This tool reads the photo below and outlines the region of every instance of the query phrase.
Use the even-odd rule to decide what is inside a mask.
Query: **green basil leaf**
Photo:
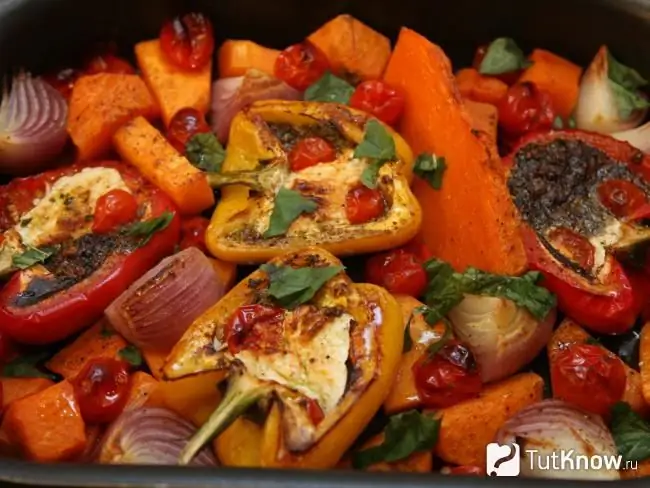
[[[542,275],[538,272],[529,272],[519,277],[496,275],[473,268],[467,268],[463,273],[455,272],[449,264],[437,259],[433,259],[424,264],[429,278],[429,282],[425,294],[425,303],[438,315],[446,316],[452,308],[461,302],[465,294],[492,296],[505,298],[526,309],[536,318],[540,320],[544,319],[550,311],[556,304],[556,297],[538,284]]]
[[[201,133],[193,136],[186,144],[186,157],[192,164],[203,171],[212,172],[220,172],[222,164],[226,156],[226,151],[213,133]]]
[[[441,189],[443,176],[447,168],[446,162],[444,157],[440,157],[430,153],[421,153],[416,159],[414,166],[414,171],[416,175],[428,182],[431,187],[437,190]]]
[[[57,379],[56,375],[44,372],[36,366],[50,357],[50,354],[46,352],[30,354],[20,356],[6,364],[2,369],[2,376],[8,377],[29,378],[46,378],[56,381]]]
[[[285,234],[293,222],[303,213],[313,213],[318,208],[318,204],[313,199],[304,197],[300,192],[282,187],[278,192],[274,202],[274,207],[270,219],[269,226],[262,237],[267,238],[280,236]]]
[[[642,418],[631,409],[630,405],[624,402],[619,402],[612,407],[611,430],[619,453],[622,457],[624,461],[642,461],[650,458],[650,425]]]
[[[635,111],[650,107],[650,102],[645,98],[636,90],[629,89],[611,80],[609,82],[613,92],[620,117],[625,120],[629,119]]]
[[[611,81],[624,88],[631,91],[635,91],[649,82],[645,79],[634,69],[624,65],[614,58],[608,50],[608,77]]]
[[[328,70],[320,79],[306,89],[304,96],[305,101],[330,102],[344,104],[348,104],[351,97],[355,89],[352,85],[343,79],[336,76]]]
[[[351,456],[354,469],[363,469],[380,462],[396,462],[407,458],[414,453],[431,450],[437,442],[440,428],[440,419],[421,413],[416,410],[412,410],[407,412],[391,416],[385,431],[384,443],[355,453]]]
[[[138,222],[131,224],[123,229],[122,232],[126,235],[134,237],[140,237],[141,239],[138,245],[141,247],[146,245],[150,241],[154,234],[167,228],[174,218],[174,213],[166,210],[164,213],[157,217],[147,220]]]
[[[591,345],[602,346],[602,343],[596,338],[590,336],[584,340],[584,344]]]
[[[22,269],[26,269],[36,264],[45,262],[49,258],[57,252],[57,248],[53,246],[49,247],[35,248],[28,245],[26,251],[12,257],[12,264],[15,268]]]
[[[441,321],[444,325],[443,335],[437,341],[430,344],[427,349],[428,356],[432,357],[436,355],[453,337],[453,330],[450,322],[444,317]]]
[[[340,266],[333,266],[314,268],[309,267],[295,268],[288,266],[277,266],[273,264],[264,264],[259,268],[263,271],[268,274],[269,280],[268,295],[274,299],[282,307],[291,309],[312,299],[315,295],[325,283],[345,269]]]
[[[118,351],[118,356],[133,366],[138,367],[142,365],[143,361],[141,354],[137,347],[133,345],[129,345]]]
[[[526,58],[523,52],[513,39],[504,37],[495,39],[489,46],[483,59],[479,67],[479,73],[486,75],[496,75],[513,72],[526,68],[532,64]]]
[[[564,122],[561,116],[560,117],[559,115],[555,117],[553,121],[553,128],[556,129],[560,130],[564,128]]]
[[[366,123],[364,137],[361,143],[355,148],[354,155],[355,158],[366,158],[370,159],[368,165],[364,170],[361,177],[361,182],[367,187],[372,189],[376,188],[379,170],[384,163],[397,159],[395,143],[393,137],[379,121],[372,119]]]
[[[567,122],[568,127],[571,129],[575,129],[577,126],[576,119],[575,121],[575,116],[572,114],[569,118]]]

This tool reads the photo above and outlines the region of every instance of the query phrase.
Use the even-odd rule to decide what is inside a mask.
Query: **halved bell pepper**
[[[344,273],[339,260],[321,248],[307,248],[280,256],[253,273],[235,287],[191,326],[169,356],[164,371],[167,378],[176,379],[203,371],[228,370],[228,386],[222,402],[181,454],[180,464],[188,463],[201,446],[213,437],[225,433],[215,443],[222,462],[232,465],[276,467],[325,468],[334,467],[382,405],[395,378],[403,345],[403,321],[399,305],[387,291],[374,285],[353,283]],[[252,407],[262,414],[260,429],[241,416]],[[317,274],[329,272],[327,280],[315,285],[310,280]],[[285,271],[294,276],[278,279]]]
[[[207,245],[212,255],[227,261],[250,263],[264,262],[285,252],[316,244],[338,256],[373,252],[400,246],[415,236],[421,224],[421,209],[410,189],[414,160],[412,151],[402,137],[387,126],[380,124],[394,140],[396,159],[386,161],[379,170],[376,190],[382,201],[383,213],[360,223],[351,223],[346,214],[346,195],[360,185],[361,175],[372,162],[370,158],[353,158],[354,149],[363,141],[367,122],[371,119],[369,115],[346,106],[327,103],[275,101],[261,101],[242,111],[233,120],[230,131],[228,149],[221,173],[207,175],[211,187],[224,187],[206,236]],[[279,189],[292,190],[318,204],[316,209],[298,216],[282,234],[265,237]],[[335,149],[336,159],[294,171],[291,170],[291,152],[298,142],[308,137],[318,137],[327,141]]]
[[[609,334],[622,333],[632,327],[641,310],[641,305],[629,276],[617,258],[637,245],[650,241],[650,228],[647,223],[650,212],[650,157],[626,143],[604,135],[572,130],[530,135],[523,138],[505,162],[509,166],[508,187],[523,220],[522,233],[530,268],[541,272],[544,277],[544,285],[557,296],[560,309],[572,318],[595,332]]]

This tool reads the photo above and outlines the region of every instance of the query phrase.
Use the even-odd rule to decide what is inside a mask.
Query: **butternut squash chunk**
[[[244,76],[249,69],[255,69],[263,72],[273,77],[274,73],[275,62],[281,51],[267,48],[248,40],[227,40],[220,47],[218,53],[218,64],[219,76],[222,78]]]

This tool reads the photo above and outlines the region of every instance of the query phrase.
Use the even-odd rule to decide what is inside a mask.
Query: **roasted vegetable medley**
[[[0,272],[0,456],[34,461],[232,467],[349,469],[479,476],[512,475],[558,478],[615,479],[650,475],[650,324],[650,132],[645,78],[601,47],[587,68],[539,47],[526,54],[510,37],[488,40],[477,48],[472,66],[455,70],[440,46],[405,27],[394,42],[352,16],[342,14],[282,51],[244,40],[216,41],[211,21],[201,13],[189,13],[164,23],[158,39],[93,51],[76,65],[43,75],[21,70],[4,86],[0,112]],[[565,451],[576,457],[572,464],[548,464]]]

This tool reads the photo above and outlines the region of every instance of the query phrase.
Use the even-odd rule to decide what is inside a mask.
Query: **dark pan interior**
[[[130,56],[134,42],[157,36],[162,21],[178,13],[194,10],[202,11],[212,18],[218,38],[250,38],[269,46],[282,48],[299,40],[330,18],[340,13],[349,13],[395,39],[401,25],[413,28],[444,47],[457,67],[468,64],[478,44],[505,35],[515,38],[524,48],[543,47],[558,52],[584,65],[588,62],[601,44],[607,44],[621,61],[636,68],[646,77],[650,77],[650,36],[646,35],[650,27],[650,0],[330,0],[315,2],[295,0],[0,0],[0,73],[7,73],[22,67],[37,73],[75,61],[97,42],[116,41],[123,55]],[[454,477],[334,472],[310,472],[238,470],[161,467],[38,465],[18,461],[0,460],[0,481],[51,486],[141,486],[251,488],[255,487],[300,488],[440,487],[512,486],[541,487],[584,487],[592,483],[515,479],[485,479]],[[634,357],[636,344],[634,336],[615,339],[612,348]],[[648,481],[640,479],[605,486],[646,486]]]

